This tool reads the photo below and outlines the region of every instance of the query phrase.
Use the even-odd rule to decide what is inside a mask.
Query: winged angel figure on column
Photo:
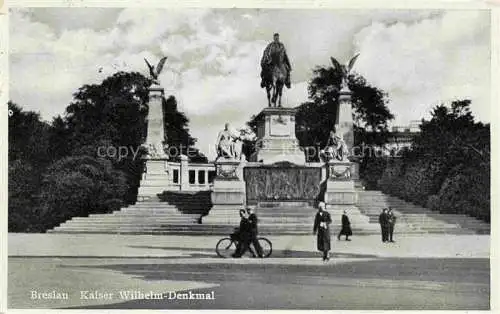
[[[330,58],[333,65],[334,69],[339,70],[340,70],[342,74],[341,89],[345,90],[346,89],[348,88],[347,84],[347,80],[350,73],[355,63],[355,62],[359,55],[359,53],[357,53],[350,59],[346,65],[341,65],[335,58],[331,57]]]
[[[158,77],[161,72],[168,57],[164,57],[162,58],[161,58],[156,67],[150,64],[146,58],[144,58],[145,61],[149,69],[150,75],[150,77],[154,85],[155,84],[160,85],[158,79]]]

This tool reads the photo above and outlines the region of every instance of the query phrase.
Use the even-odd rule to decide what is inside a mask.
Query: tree
[[[177,101],[174,96],[170,96],[165,100],[163,102],[163,109],[165,125],[165,132],[169,148],[169,152],[171,155],[172,160],[176,161],[180,160],[180,155],[183,154],[188,156],[191,162],[200,162],[204,163],[208,162],[207,157],[200,152],[197,148],[193,147],[197,141],[189,133],[188,125],[189,121],[185,114],[177,110]]]
[[[64,158],[51,165],[44,176],[41,192],[41,203],[36,216],[42,229],[50,228],[74,216],[86,216],[92,213],[98,213],[111,212],[118,209],[122,206],[127,187],[125,175],[122,171],[114,169],[111,161],[103,158],[95,158],[88,156],[73,156]]]
[[[415,138],[415,142],[412,150],[409,156],[420,156],[420,155],[437,157],[448,160],[455,159],[460,159],[460,162],[487,162],[490,158],[490,127],[481,123],[475,123],[470,108],[471,100],[458,100],[452,102],[450,108],[442,104],[434,108],[432,113],[432,119],[428,121],[422,121],[420,134]]]
[[[20,160],[28,163],[38,169],[44,169],[51,161],[51,157],[49,153],[49,144],[48,133],[50,129],[50,125],[41,121],[39,113],[31,111],[23,111],[19,105],[9,102],[8,107],[12,113],[9,119],[8,127],[9,129],[8,137],[9,143],[9,161]]]
[[[38,203],[42,174],[51,162],[52,158],[49,146],[49,137],[50,125],[40,120],[40,114],[30,111],[23,111],[19,105],[9,102],[8,107],[11,113],[8,124],[8,154],[9,178],[8,189],[9,198],[8,206],[9,220],[8,227],[10,232],[14,232],[35,230],[33,226],[33,218],[32,214],[34,209]]]
[[[449,106],[442,104],[433,108],[432,117],[429,121],[422,120],[421,131],[415,139],[411,148],[402,155],[401,166],[395,171],[394,165],[389,165],[382,177],[380,186],[384,192],[390,193],[441,212],[452,213],[465,213],[489,221],[490,217],[490,128],[489,124],[476,123],[470,109],[471,100],[456,100]]]
[[[297,133],[301,146],[322,146],[326,144],[329,132],[333,129],[336,120],[340,87],[342,76],[341,70],[331,67],[317,67],[313,72],[313,76],[308,87],[310,101],[300,105],[296,121]],[[358,75],[352,74],[348,76],[348,85],[352,93],[352,99],[355,140],[355,146],[365,142],[378,144],[383,142],[387,131],[387,122],[395,118],[387,106],[387,95],[382,91],[368,84],[364,78]]]
[[[33,167],[19,159],[15,160],[9,160],[8,179],[8,232],[18,232],[29,231],[33,228],[32,224],[34,220],[33,215],[34,208],[37,206],[37,197],[40,185],[38,183],[39,179],[37,175],[32,175],[35,173]]]

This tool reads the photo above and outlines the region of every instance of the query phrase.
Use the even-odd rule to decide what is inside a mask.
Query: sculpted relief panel
[[[244,168],[244,174],[246,186],[247,203],[254,204],[260,201],[313,201],[318,195],[320,191],[321,169],[317,168],[298,167],[286,168],[258,167],[260,168]]]

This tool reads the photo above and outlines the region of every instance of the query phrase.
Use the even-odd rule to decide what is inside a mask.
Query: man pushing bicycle
[[[240,226],[235,233],[232,234],[232,238],[236,238],[238,240],[238,244],[235,252],[232,256],[236,258],[240,258],[249,249],[253,256],[263,257],[262,249],[258,241],[257,235],[258,235],[257,221],[258,221],[257,217],[252,208],[249,207],[245,210],[240,210],[240,218],[241,216]],[[256,255],[250,247],[251,243],[254,247],[257,253]]]

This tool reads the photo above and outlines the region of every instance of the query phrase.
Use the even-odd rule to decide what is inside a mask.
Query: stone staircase
[[[135,204],[107,214],[91,214],[87,217],[74,217],[51,230],[48,230],[49,233],[105,233],[130,234],[206,234],[207,228],[200,224],[200,217],[208,212],[211,206],[209,190],[200,192],[164,192],[160,197],[160,201],[146,202],[138,202]]]
[[[87,217],[75,217],[47,232],[53,233],[101,233],[124,234],[151,234],[160,235],[164,234],[195,235],[229,235],[239,223],[238,207],[229,206],[222,208],[212,208],[209,191],[195,193],[183,192],[164,192],[159,201],[151,202],[141,202],[108,214],[92,214]],[[453,234],[489,234],[490,230],[489,224],[464,215],[441,214],[384,194],[379,191],[368,191],[358,188],[358,201],[356,206],[329,206],[327,209],[333,217],[332,236],[340,230],[340,220],[342,212],[346,210],[351,222],[354,235],[373,234],[380,234],[380,228],[378,224],[378,217],[383,207],[392,207],[397,217],[396,234],[425,234],[430,233]],[[264,235],[288,235],[311,234],[316,209],[304,202],[271,202],[259,204],[255,209],[259,219],[259,234]]]
[[[254,208],[259,220],[258,229],[260,235],[277,235],[312,234],[314,220],[317,209],[305,202],[264,202],[259,204]],[[227,226],[229,231],[235,227],[239,225],[240,218],[237,210],[230,208],[219,209],[214,208],[207,217],[203,217],[203,224],[213,226]],[[352,229],[357,234],[372,234],[377,231],[377,226],[368,222],[368,217],[362,215],[365,219],[363,224],[353,224]],[[328,208],[332,215],[333,225],[333,233],[337,233],[340,229],[340,214],[336,217],[333,208]]]
[[[378,224],[378,217],[382,209],[390,206],[397,218],[396,222],[395,233],[400,234],[430,233],[439,234],[490,234],[490,224],[465,215],[455,214],[441,214],[418,205],[413,204],[392,196],[387,195],[379,191],[371,191],[359,190],[357,206],[363,214],[369,217],[370,224]]]

